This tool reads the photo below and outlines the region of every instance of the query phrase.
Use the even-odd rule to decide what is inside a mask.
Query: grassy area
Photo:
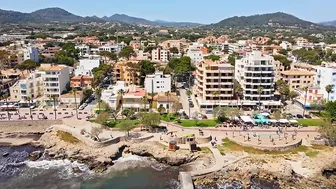
[[[319,152],[320,151],[309,151],[305,153],[306,155],[307,156],[313,158],[317,156]]]
[[[197,120],[197,124],[196,127],[215,127],[219,122],[216,120],[199,120],[198,122]],[[181,120],[181,123],[176,123],[184,127],[195,127],[196,122],[194,121],[196,120]]]
[[[288,154],[293,153],[291,154],[296,154],[299,152],[305,152],[308,157],[315,157],[319,152],[320,151],[313,150],[310,148],[306,146],[302,146],[302,145],[294,149],[289,150],[285,151],[277,151],[261,150],[250,147],[246,147],[238,144],[232,141],[227,138],[223,139],[223,145],[218,145],[218,147],[217,147],[221,154],[225,154],[225,151],[244,151],[250,154],[262,154],[273,155]]]
[[[120,119],[114,120],[115,119],[110,119],[107,125],[107,127],[114,128],[119,128],[120,124],[123,120],[124,119]],[[141,123],[140,120],[130,120],[133,121],[135,125],[137,125]],[[91,122],[96,123],[96,120],[88,120]]]
[[[166,113],[162,115],[161,120],[168,122],[174,122],[177,118],[175,115],[171,114],[171,117],[168,117],[168,114]]]
[[[321,119],[299,119],[297,120],[299,124],[310,126],[320,126],[322,121]]]
[[[202,147],[200,148],[203,153],[212,153],[210,149],[207,147]]]
[[[80,142],[79,140],[70,133],[58,130],[57,132],[57,136],[62,140],[69,143],[75,144]]]

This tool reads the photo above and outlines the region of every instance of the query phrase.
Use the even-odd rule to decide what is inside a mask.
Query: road
[[[192,117],[195,112],[200,112],[198,107],[197,106],[194,96],[195,95],[191,95],[191,98],[193,102],[194,106],[194,108],[190,108],[190,116],[189,115],[189,105],[188,96],[186,94],[186,90],[184,89],[179,89],[180,93],[180,102],[181,102],[183,107],[183,111],[185,111],[190,118],[191,116]]]

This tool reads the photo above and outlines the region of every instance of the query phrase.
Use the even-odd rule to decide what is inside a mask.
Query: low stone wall
[[[212,137],[210,136],[203,136],[205,137],[198,136],[200,137],[196,137],[195,139],[198,144],[202,144],[209,143],[212,139]]]
[[[3,132],[43,132],[49,127],[53,125],[62,124],[62,120],[14,120],[10,121],[6,120],[8,121],[0,121],[0,131]]]
[[[122,141],[125,141],[125,137],[118,137],[112,138],[108,140],[100,142],[92,140],[90,137],[87,137],[78,133],[72,131],[71,127],[63,125],[55,125],[52,127],[56,130],[58,130],[70,133],[75,137],[79,139],[79,140],[92,147],[99,148],[104,147],[109,145],[118,143]]]
[[[302,144],[302,139],[295,141],[286,145],[282,145],[266,146],[253,144],[240,141],[235,140],[235,139],[230,137],[229,139],[240,145],[250,147],[261,150],[276,151],[285,151],[296,148]]]
[[[133,138],[132,141],[134,143],[140,143],[150,139],[154,137],[154,135],[148,135],[150,136],[145,136],[137,138]]]

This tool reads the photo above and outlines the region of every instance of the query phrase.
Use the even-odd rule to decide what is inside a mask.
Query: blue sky
[[[261,0],[173,0],[89,0],[28,0],[0,0],[0,9],[20,11],[23,12],[31,12],[38,9],[50,7],[59,7],[67,10],[72,13],[83,16],[87,16],[98,15],[96,16],[112,15],[116,13],[121,13],[133,16],[140,17],[151,20],[159,19],[169,21],[186,21],[202,23],[212,23],[217,22],[228,17],[276,12],[280,11],[292,14],[300,18],[314,22],[336,20],[335,10],[336,4],[336,0],[283,0],[279,1]]]

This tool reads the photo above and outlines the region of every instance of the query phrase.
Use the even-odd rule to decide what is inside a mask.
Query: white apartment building
[[[332,101],[336,100],[336,95],[335,91],[336,83],[336,67],[324,67],[321,66],[317,67],[317,76],[316,81],[317,83],[320,87],[320,91],[324,98],[328,100]],[[326,90],[325,89],[327,85],[331,85],[333,86],[333,90],[331,91],[329,95],[329,100],[328,98],[328,94]]]
[[[137,53],[137,58],[136,56],[137,60],[141,60],[139,61],[144,60],[149,60],[149,53],[148,52],[144,52],[144,50],[138,50]]]
[[[79,66],[78,65],[74,71],[74,75],[77,76],[84,75],[89,76],[93,76],[93,74],[91,70],[83,68],[85,67],[80,65]]]
[[[91,70],[91,72],[93,68],[99,67],[100,63],[101,65],[100,56],[98,55],[94,55],[96,56],[91,55],[93,56],[89,56],[89,58],[85,59],[81,59],[79,60],[80,62],[79,66],[82,66],[84,70]]]
[[[224,106],[233,105],[233,94],[234,88],[233,84],[234,76],[234,67],[227,63],[219,61],[214,62],[210,60],[206,60],[196,65],[196,78],[195,82],[194,89],[196,100],[201,110],[211,110],[217,106]]]
[[[123,42],[113,45],[105,45],[101,46],[98,48],[99,52],[104,51],[108,51],[114,53],[119,53],[123,48],[127,46],[127,44]]]
[[[45,104],[51,106],[53,105],[53,101],[50,97],[55,96],[59,99],[57,99],[57,104],[62,93],[66,91],[67,89],[67,85],[71,86],[70,85],[70,74],[69,67],[67,66],[59,65],[55,66],[51,65],[41,65],[41,71],[45,71],[45,74],[43,74],[44,92],[44,100]]]
[[[84,44],[79,44],[81,45],[76,45],[75,48],[79,50],[79,55],[80,57],[89,56],[91,54],[90,49],[90,47],[89,46]]]
[[[126,83],[123,81],[117,81],[116,85],[112,85],[108,87],[108,89],[102,91],[102,93],[101,100],[107,103],[111,108],[111,109],[115,110],[118,108],[120,101],[120,96],[118,95],[118,91],[122,90],[125,92],[126,92],[128,88],[126,87]]]
[[[28,46],[30,47],[26,47],[24,50],[24,60],[33,60],[38,63],[39,62],[38,53],[38,49],[36,47]]]
[[[12,101],[25,101],[28,97],[33,100],[34,99],[43,95],[43,76],[44,72],[33,72],[26,78],[20,80],[10,87],[10,97]]]
[[[191,62],[195,64],[200,62],[204,60],[203,54],[201,50],[198,48],[189,48],[185,56],[186,56],[190,57],[191,61]]]
[[[168,62],[169,60],[169,52],[168,50],[164,50],[160,48],[156,48],[158,49],[152,50],[152,61],[157,61]]]
[[[241,59],[236,59],[235,72],[235,78],[241,86],[243,90],[243,98],[242,105],[253,106],[259,106],[259,97],[261,102],[261,106],[268,108],[275,108],[281,105],[281,101],[274,101],[274,93],[275,91],[274,86],[275,74],[274,67],[275,67],[273,63],[274,59],[272,56],[262,54],[260,51],[255,51],[248,53]],[[258,88],[260,87],[264,88],[261,94],[258,93]]]
[[[289,50],[287,49],[292,49],[292,44],[286,41],[282,41],[282,42],[279,46],[283,48],[281,49]]]
[[[159,93],[164,92],[170,92],[171,90],[171,76],[169,75],[164,75],[163,72],[156,72],[155,74],[151,75],[147,75],[144,82],[146,91],[149,92]]]

